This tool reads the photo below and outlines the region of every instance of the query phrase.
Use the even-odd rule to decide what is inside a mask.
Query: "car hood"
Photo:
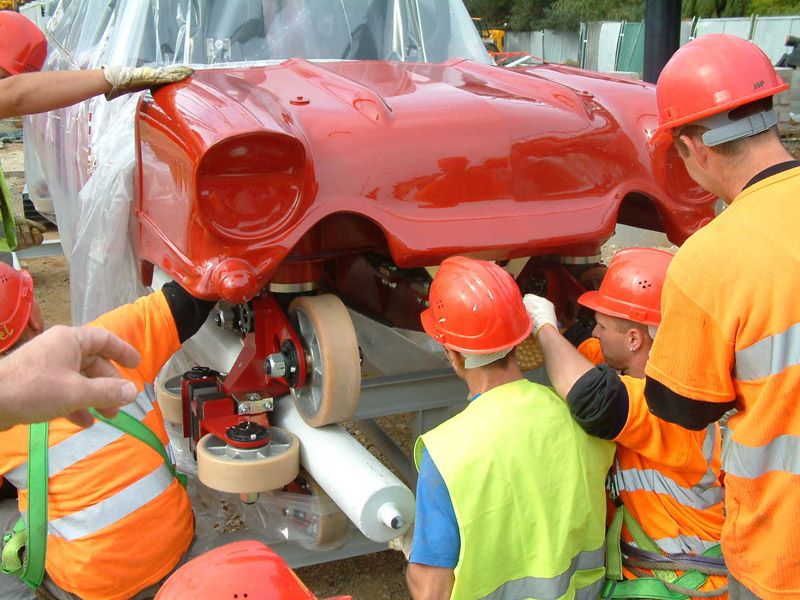
[[[413,64],[378,61],[316,62],[294,59],[275,65],[199,70],[189,81],[162,89],[140,109],[139,123],[142,210],[135,211],[143,228],[167,243],[160,250],[148,243],[139,243],[140,257],[163,266],[203,296],[215,295],[210,280],[216,264],[232,256],[246,262],[252,289],[267,282],[275,268],[316,225],[332,214],[354,214],[375,224],[382,232],[395,264],[402,267],[437,265],[446,257],[460,252],[495,259],[550,253],[592,254],[613,232],[621,200],[631,192],[652,198],[679,239],[694,230],[708,211],[684,204],[658,179],[646,144],[646,131],[656,112],[653,88],[639,83],[616,82],[615,95],[594,94],[581,86],[606,86],[608,81],[558,73],[550,69],[517,71],[461,60],[435,64]],[[625,120],[625,113],[638,115],[635,121]]]

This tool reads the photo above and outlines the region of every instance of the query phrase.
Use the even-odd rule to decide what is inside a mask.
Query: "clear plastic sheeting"
[[[414,62],[436,62],[461,57],[492,64],[461,0],[60,0],[47,27],[50,51],[45,67],[49,70],[92,69],[107,64],[130,66],[184,63],[200,68],[218,68],[230,64],[241,66],[273,63],[295,57],[313,60],[384,60]],[[72,314],[74,324],[82,324],[144,293],[128,230],[136,152],[134,123],[138,94],[108,102],[101,96],[67,108],[26,118],[27,160],[39,164],[28,173],[34,204],[54,204],[63,247],[70,263]]]
[[[241,502],[241,519],[247,529],[268,536],[276,536],[279,541],[288,541],[297,543],[307,550],[321,551],[334,549],[343,545],[354,530],[349,521],[336,504],[329,497],[299,493],[295,493],[282,490],[260,494],[254,503]]]

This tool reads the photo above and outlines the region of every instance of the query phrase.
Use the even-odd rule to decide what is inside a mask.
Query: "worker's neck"
[[[469,392],[471,398],[488,391],[494,388],[523,378],[523,374],[516,361],[512,360],[506,367],[502,368],[494,367],[490,365],[486,367],[470,369],[464,370],[464,378],[469,388]]]
[[[718,171],[721,175],[723,190],[722,198],[727,204],[731,204],[742,191],[751,179],[769,167],[788,161],[793,160],[793,156],[785,148],[777,137],[771,136],[759,141],[749,149],[745,157],[738,159],[734,168],[725,168],[721,166]]]

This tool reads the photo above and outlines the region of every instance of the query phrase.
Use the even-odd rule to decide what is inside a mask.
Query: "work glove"
[[[103,67],[104,77],[113,88],[105,96],[108,101],[127,93],[140,91],[180,81],[192,75],[194,71],[191,67],[181,66],[147,67],[125,67],[112,65]]]
[[[414,526],[414,522],[411,525],[402,536],[389,541],[388,546],[390,550],[402,551],[407,561],[409,559],[413,542]]]
[[[15,216],[15,233],[17,241],[16,249],[19,250],[42,244],[44,238],[44,234],[46,230],[45,226],[41,224],[21,216]]]
[[[523,302],[527,312],[533,321],[533,333],[537,334],[542,327],[546,325],[551,325],[558,331],[557,321],[554,304],[545,298],[532,294],[526,294],[523,299]]]

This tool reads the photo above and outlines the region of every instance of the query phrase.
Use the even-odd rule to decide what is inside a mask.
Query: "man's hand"
[[[133,347],[108,331],[94,327],[76,327],[56,326],[46,331],[7,356],[0,361],[0,431],[19,423],[39,422],[63,416],[80,426],[90,426],[94,420],[86,409],[93,406],[109,418],[115,415],[119,406],[132,402],[136,398],[137,391],[134,384],[121,378],[111,360],[127,368],[135,367],[139,361],[139,354]]]
[[[103,70],[105,78],[112,88],[105,96],[108,101],[127,93],[140,91],[180,81],[192,75],[194,71],[191,67],[182,66],[148,67],[134,67],[106,66]]]
[[[533,321],[533,333],[538,334],[539,330],[546,325],[550,325],[558,331],[557,321],[554,304],[545,298],[532,294],[526,294],[523,299],[523,302],[527,312]]]

